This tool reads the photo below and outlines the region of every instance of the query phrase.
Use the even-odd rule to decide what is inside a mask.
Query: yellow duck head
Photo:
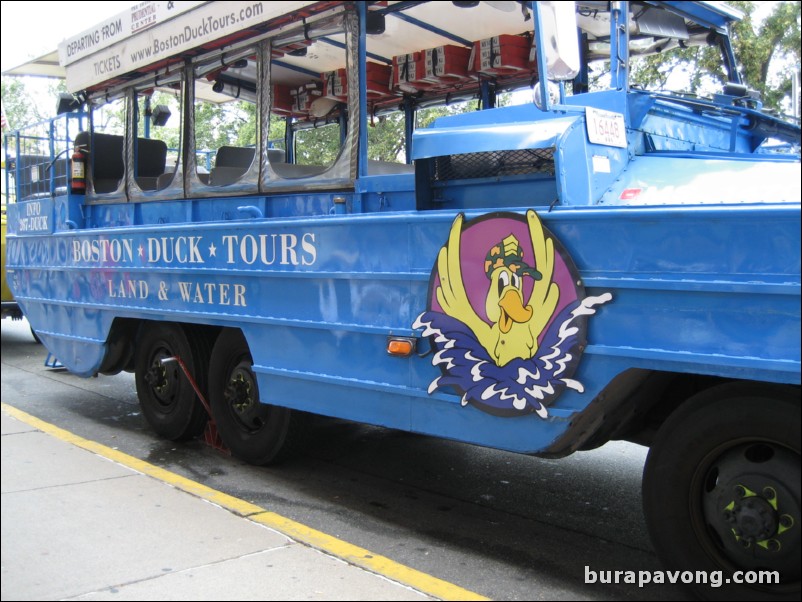
[[[534,313],[533,308],[524,304],[523,277],[528,276],[540,281],[542,275],[523,261],[523,253],[517,238],[511,234],[489,250],[485,262],[485,272],[491,283],[487,296],[485,307],[487,316],[493,323],[491,329],[494,348],[488,349],[500,367],[515,358],[527,359],[533,356],[535,345],[535,335],[531,330],[529,323]]]

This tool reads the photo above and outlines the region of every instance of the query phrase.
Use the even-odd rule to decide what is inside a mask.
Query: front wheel
[[[295,418],[291,409],[261,403],[257,378],[252,369],[253,361],[247,342],[240,330],[229,329],[222,332],[213,348],[209,381],[210,403],[212,414],[223,441],[235,456],[251,464],[262,465],[277,463],[287,458],[295,432]]]
[[[702,598],[726,600],[798,600],[800,596],[800,433],[800,394],[789,389],[758,389],[734,383],[706,391],[689,400],[669,417],[656,436],[644,468],[643,497],[647,525],[658,556],[669,570],[693,572],[692,587]]]

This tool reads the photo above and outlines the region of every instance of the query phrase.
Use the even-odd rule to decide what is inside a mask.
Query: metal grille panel
[[[443,181],[465,179],[471,179],[530,174],[554,174],[554,148],[532,149],[497,151],[460,154],[449,156],[436,157],[435,162],[434,181]]]

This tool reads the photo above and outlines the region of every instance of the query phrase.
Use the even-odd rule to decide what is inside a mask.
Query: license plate
[[[597,144],[626,148],[627,146],[625,121],[623,114],[586,107],[586,116],[589,142]]]

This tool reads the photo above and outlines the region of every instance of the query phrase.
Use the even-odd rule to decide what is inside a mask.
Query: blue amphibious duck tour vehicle
[[[651,446],[643,480],[644,511],[656,551],[669,570],[723,575],[721,586],[697,585],[700,595],[725,599],[800,599],[800,126],[767,113],[739,76],[727,30],[741,14],[718,2],[257,2],[242,2],[146,2],[61,43],[60,58],[70,94],[61,98],[63,113],[41,137],[20,131],[6,140],[17,200],[8,207],[7,270],[12,293],[46,347],[73,373],[84,376],[134,371],[142,412],[157,433],[174,441],[216,432],[233,454],[257,465],[280,461],[304,427],[299,416],[316,413],[522,453],[556,458],[622,438]],[[724,79],[707,98],[633,87],[629,72],[638,61],[676,48],[702,48],[719,53]]]

